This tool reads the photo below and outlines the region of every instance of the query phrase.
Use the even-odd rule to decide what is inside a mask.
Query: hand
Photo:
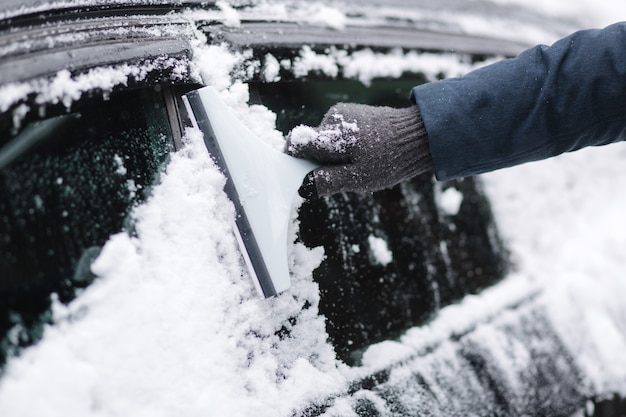
[[[340,103],[330,108],[317,128],[300,125],[293,129],[287,136],[286,153],[298,157],[314,160],[324,165],[307,176],[300,194],[323,196],[345,191],[360,191],[371,192],[391,187],[418,174],[433,170],[427,135],[417,106],[401,109],[354,104]]]

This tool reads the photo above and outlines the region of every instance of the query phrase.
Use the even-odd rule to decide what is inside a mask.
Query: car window
[[[36,340],[47,317],[51,294],[55,294],[64,302],[71,300],[78,289],[83,288],[93,280],[89,266],[111,234],[124,230],[133,231],[128,216],[133,207],[146,198],[173,146],[172,136],[161,91],[158,87],[116,93],[105,99],[84,100],[68,112],[30,122],[17,131],[3,132],[0,148],[0,316],[0,334],[5,335],[0,346],[0,359],[17,347]]]
[[[373,343],[398,337],[407,329],[424,323],[440,309],[499,281],[508,269],[507,252],[498,236],[490,205],[477,179],[471,178],[440,184],[427,173],[383,192],[371,193],[344,193],[328,198],[309,199],[302,204],[299,214],[299,238],[309,247],[324,246],[326,258],[314,273],[321,295],[319,310],[326,318],[327,331],[339,357],[349,364],[358,364],[363,350]],[[353,80],[296,81],[252,84],[251,89],[256,100],[273,109],[277,115],[277,125],[285,134],[298,123],[317,125],[329,107],[340,101],[397,107],[409,106],[408,93],[412,87],[425,81],[421,76],[408,76],[401,79],[376,79],[369,86]]]
[[[374,80],[367,86],[356,80],[319,80],[302,82],[296,81],[272,83],[251,83],[251,94],[264,105],[275,111],[277,115],[277,128],[285,134],[299,123],[314,126],[318,124],[329,107],[339,102],[350,102],[393,107],[405,107],[410,104],[408,97],[410,89],[414,86],[425,82],[425,78],[417,75],[399,79],[382,79]]]

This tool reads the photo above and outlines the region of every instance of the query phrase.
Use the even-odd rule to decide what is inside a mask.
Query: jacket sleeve
[[[601,30],[589,30],[577,32],[549,46],[536,46],[511,59],[504,60],[469,73],[463,77],[448,79],[418,86],[412,89],[412,98],[418,105],[428,134],[435,174],[440,181],[477,174],[553,156],[593,145],[602,145],[626,139],[626,23],[618,23]]]

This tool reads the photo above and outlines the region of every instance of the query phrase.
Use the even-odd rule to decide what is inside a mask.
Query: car
[[[247,128],[279,151],[285,134],[299,124],[316,125],[330,106],[339,101],[395,106],[408,106],[408,90],[417,84],[460,74],[502,58],[514,56],[534,42],[563,36],[576,28],[576,21],[546,16],[520,6],[483,2],[431,2],[398,0],[379,6],[374,1],[319,3],[300,2],[100,1],[22,1],[0,5],[0,191],[1,234],[0,253],[0,358],[4,368],[0,383],[0,409],[7,416],[40,409],[51,415],[102,411],[107,414],[152,410],[167,415],[207,411],[219,415],[490,415],[612,415],[626,408],[618,388],[591,384],[585,359],[603,360],[599,351],[578,353],[546,310],[544,289],[518,279],[514,255],[502,237],[481,177],[438,183],[428,173],[377,194],[350,193],[297,201],[292,219],[292,288],[268,300],[257,298],[233,236],[234,210],[222,190],[225,178],[213,164],[184,101],[185,95],[205,85],[213,85]],[[39,374],[54,382],[44,388],[35,385]],[[25,394],[36,396],[40,405],[30,404]]]

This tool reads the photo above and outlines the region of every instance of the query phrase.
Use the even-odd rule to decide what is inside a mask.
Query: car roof
[[[514,56],[533,43],[512,31],[497,31],[512,19],[528,33],[538,29],[552,31],[556,36],[572,31],[568,22],[539,15],[518,6],[496,4],[486,0],[476,0],[469,6],[462,0],[443,0],[436,3],[424,0],[394,0],[383,3],[372,0],[342,0],[312,5],[305,0],[284,2],[285,15],[268,13],[269,7],[253,8],[261,3],[257,0],[232,0],[225,2],[190,0],[6,0],[0,3],[0,63],[0,85],[53,73],[70,65],[72,69],[88,68],[97,65],[114,65],[121,62],[161,55],[175,56],[188,55],[188,39],[176,32],[191,31],[190,22],[169,12],[197,9],[218,11],[231,6],[237,9],[241,21],[236,26],[212,17],[199,24],[212,42],[223,41],[234,47],[282,47],[295,50],[304,45],[349,45],[353,47],[402,48],[430,51],[450,51],[472,55],[495,56]],[[477,31],[474,24],[465,24],[457,20],[470,21],[478,16],[496,27],[489,31]],[[322,7],[315,19],[298,12],[298,8],[308,11],[307,7]],[[334,12],[339,15],[341,28],[323,21]],[[147,27],[161,31],[158,37],[144,35]],[[83,36],[70,43],[57,42],[72,35]],[[124,36],[112,34],[112,29],[127,30]],[[461,16],[446,21],[446,15]],[[274,10],[281,2],[272,2]],[[441,8],[451,12],[441,14]],[[70,46],[72,56],[67,57]]]
[[[552,33],[558,37],[569,33],[576,24],[563,18],[544,15],[520,5],[497,2],[493,0],[476,0],[468,3],[464,0],[442,0],[435,2],[428,0],[390,0],[383,2],[376,0],[323,0],[312,3],[306,0],[277,0],[267,4],[259,0],[229,0],[223,1],[205,0],[5,0],[0,3],[0,31],[8,20],[13,25],[21,19],[36,17],[40,19],[76,12],[91,16],[116,14],[116,12],[129,13],[164,13],[191,8],[217,9],[231,6],[239,10],[258,6],[265,11],[275,7],[283,7],[289,9],[308,7],[326,8],[324,12],[338,11],[344,14],[348,21],[348,26],[401,26],[409,21],[412,29],[420,29],[433,32],[444,32],[476,36],[476,30],[484,34],[484,29],[476,19],[482,19],[483,26],[494,26],[485,38],[516,40],[525,43],[526,28]],[[459,17],[471,23],[459,25]],[[254,19],[264,20],[262,16],[255,14]],[[276,15],[271,18],[276,23]]]
[[[185,0],[186,1],[174,0],[5,0],[0,3],[0,17],[4,18],[6,17],[21,16],[32,13],[39,13],[65,10],[69,9],[92,8],[106,8],[133,7],[137,8],[144,7],[150,7],[150,8],[162,6],[171,7],[180,7],[184,5],[204,4],[206,5],[215,4],[215,1]],[[249,2],[238,2],[241,3],[251,3]]]

